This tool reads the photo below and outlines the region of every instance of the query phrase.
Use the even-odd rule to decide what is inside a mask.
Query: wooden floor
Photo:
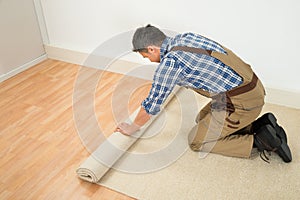
[[[49,59],[1,83],[0,84],[0,193],[0,199],[81,199],[107,199],[111,200],[118,199],[132,199],[132,198],[101,186],[85,182],[77,178],[75,171],[80,164],[88,157],[89,153],[83,145],[78,135],[73,115],[74,102],[73,95],[74,87],[80,66]],[[105,72],[97,86],[95,98],[95,111],[97,118],[101,124],[101,128],[106,136],[112,133],[116,125],[112,111],[111,99],[116,85],[124,76],[115,73]],[[122,109],[131,112],[137,108],[148,93],[151,84],[144,80],[138,80],[141,86],[131,94],[129,102]],[[137,79],[129,78],[125,83]]]

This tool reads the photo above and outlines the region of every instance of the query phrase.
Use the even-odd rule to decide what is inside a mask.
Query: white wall
[[[212,1],[204,0],[174,0],[170,1],[156,0],[146,1],[134,0],[41,0],[49,41],[48,45],[83,52],[91,52],[103,42],[116,35],[150,23],[161,28],[182,32],[190,31],[199,33],[216,40],[234,51],[252,66],[267,87],[275,88],[300,93],[300,79],[298,75],[300,67],[298,56],[300,41],[299,37],[300,33],[299,21],[300,17],[300,1],[294,0],[225,0],[216,0]]]
[[[46,58],[41,35],[40,32],[37,19],[35,13],[35,9],[32,0],[0,0],[0,28],[1,26],[0,35],[0,82],[37,63],[43,59]]]

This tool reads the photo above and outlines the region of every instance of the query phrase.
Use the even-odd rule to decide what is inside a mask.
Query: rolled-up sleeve
[[[173,58],[164,58],[160,64],[158,66],[154,75],[152,86],[152,87],[147,98],[142,102],[141,106],[145,109],[148,114],[155,115],[159,113],[161,109],[161,105],[163,104],[170,94],[174,88],[177,83],[179,82],[181,74],[181,69]]]

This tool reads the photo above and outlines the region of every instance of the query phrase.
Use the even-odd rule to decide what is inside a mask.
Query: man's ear
[[[153,53],[154,51],[154,46],[151,45],[147,47],[147,49],[149,53]]]
[[[147,47],[147,49],[149,53],[153,53],[157,50],[160,50],[160,48],[156,46],[152,45],[151,45]]]

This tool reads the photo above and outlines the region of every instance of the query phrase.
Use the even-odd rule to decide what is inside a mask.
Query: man
[[[135,132],[149,120],[151,116],[159,113],[161,105],[168,97],[175,85],[187,87],[202,95],[212,98],[212,101],[205,106],[199,113],[196,119],[197,124],[188,137],[190,148],[195,151],[211,152],[229,156],[241,157],[246,158],[250,157],[252,148],[255,147],[264,155],[264,151],[274,151],[286,162],[290,162],[292,158],[290,150],[287,144],[287,138],[285,132],[282,127],[277,124],[275,116],[271,113],[268,113],[256,120],[260,113],[264,104],[265,91],[261,82],[252,70],[250,66],[244,62],[231,51],[223,46],[214,41],[200,35],[192,33],[188,33],[176,35],[174,38],[168,37],[159,29],[150,25],[137,29],[133,37],[133,51],[140,53],[144,58],[148,58],[151,61],[160,63],[157,68],[153,80],[152,87],[148,96],[142,103],[141,109],[136,118],[132,124],[123,123],[119,124],[116,130],[126,135],[130,135]],[[266,155],[264,159],[261,155],[264,160],[268,159]]]

